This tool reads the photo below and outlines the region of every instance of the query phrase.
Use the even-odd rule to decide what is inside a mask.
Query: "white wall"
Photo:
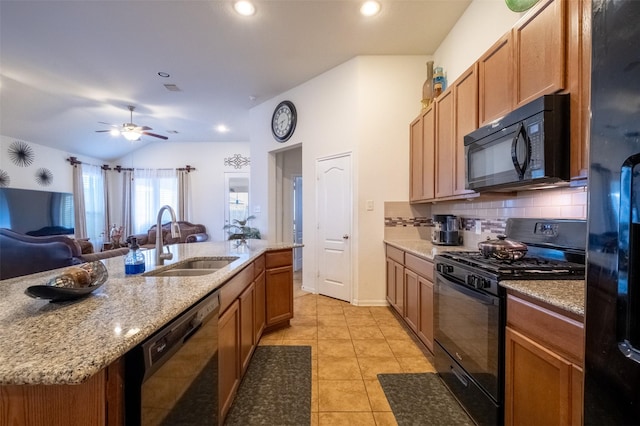
[[[14,138],[0,135],[0,170],[5,171],[9,175],[10,181],[8,187],[15,188],[47,191],[60,192],[73,192],[72,167],[66,159],[72,156],[77,157],[80,161],[96,165],[102,165],[104,161],[94,158],[81,156],[77,154],[59,150]],[[12,162],[9,156],[8,151],[14,142],[22,142],[27,144],[31,149],[34,155],[34,161],[30,166],[24,167],[19,167]],[[37,170],[41,168],[45,168],[49,170],[53,177],[51,184],[47,186],[42,186],[37,183],[35,178]]]
[[[454,27],[445,38],[433,55],[435,65],[443,67],[446,73],[448,83],[453,82],[505,33],[510,30],[517,21],[524,14],[512,12],[506,5],[504,0],[474,0],[467,8]]]
[[[260,207],[255,223],[271,239],[276,220],[274,203],[275,153],[286,147],[302,145],[304,239],[303,282],[306,288],[314,287],[317,268],[316,204],[316,161],[321,158],[341,153],[351,153],[353,169],[353,233],[351,237],[353,261],[354,304],[385,304],[385,278],[382,243],[384,231],[383,202],[388,199],[408,199],[408,157],[409,123],[419,114],[422,85],[424,81],[426,56],[373,56],[355,58],[251,110],[252,195],[252,208]],[[298,125],[292,138],[284,144],[275,143],[270,131],[270,121],[274,107],[285,98],[295,103],[298,113]],[[366,211],[365,205],[366,200],[374,201],[374,211]]]
[[[126,168],[180,168],[189,165],[197,169],[191,173],[192,198],[191,209],[191,222],[205,225],[211,240],[220,241],[226,239],[226,235],[223,230],[224,222],[224,212],[226,200],[224,172],[250,172],[250,167],[244,167],[240,169],[224,165],[224,159],[240,153],[243,157],[249,157],[249,144],[236,142],[188,143],[159,142],[142,148],[113,162],[112,166],[119,165]],[[115,223],[121,224],[121,204],[115,200],[121,200],[122,187],[121,174],[114,172],[110,172],[110,188],[113,195],[111,204],[112,216]]]

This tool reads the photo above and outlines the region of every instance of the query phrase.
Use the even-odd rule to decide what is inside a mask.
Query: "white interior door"
[[[351,230],[352,212],[351,155],[347,155],[318,160],[317,167],[318,191],[317,204],[319,257],[318,262],[318,290],[320,294],[351,302]]]
[[[293,187],[294,210],[293,214],[294,220],[293,224],[294,230],[294,242],[300,244],[302,243],[303,228],[302,202],[302,176],[295,176],[293,180],[294,189]],[[294,258],[294,271],[299,271],[302,267],[302,248],[298,247],[293,250]]]

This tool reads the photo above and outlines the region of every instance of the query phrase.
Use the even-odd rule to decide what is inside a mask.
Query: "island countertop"
[[[87,297],[74,301],[54,303],[29,297],[24,293],[28,286],[45,284],[49,279],[60,274],[64,269],[49,271],[0,281],[0,385],[45,384],[77,384],[83,382],[123,355],[203,297],[218,288],[265,251],[293,248],[299,246],[291,243],[271,243],[261,240],[250,240],[247,245],[239,245],[234,241],[179,244],[169,246],[174,259],[165,261],[165,267],[188,259],[207,257],[239,257],[233,263],[211,274],[191,277],[159,277],[136,275],[130,276],[124,275],[124,257],[116,257],[103,260],[109,274],[107,281]],[[146,250],[146,272],[160,268],[155,266],[155,250]]]

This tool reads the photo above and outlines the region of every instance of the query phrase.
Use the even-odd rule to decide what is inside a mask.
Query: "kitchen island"
[[[107,282],[87,297],[74,301],[54,303],[29,297],[23,293],[28,286],[45,284],[49,279],[61,273],[63,269],[51,271],[0,281],[0,385],[71,384],[82,383],[134,347],[200,299],[219,287],[266,251],[293,248],[295,244],[271,243],[260,240],[251,240],[245,245],[236,246],[236,241],[169,245],[174,259],[165,261],[164,269],[187,259],[202,257],[239,257],[236,261],[211,274],[191,277],[157,277],[137,275],[130,276],[124,275],[124,259],[120,257],[103,260],[109,274]],[[145,252],[147,272],[158,268],[154,264],[155,250]]]

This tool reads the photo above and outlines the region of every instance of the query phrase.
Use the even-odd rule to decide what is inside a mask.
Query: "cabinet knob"
[[[346,240],[349,239],[349,235],[345,234],[344,234],[342,238]]]

